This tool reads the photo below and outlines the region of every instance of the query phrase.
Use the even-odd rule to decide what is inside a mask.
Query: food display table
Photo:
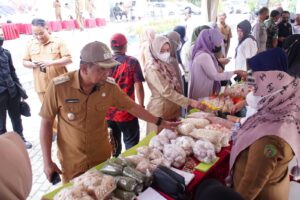
[[[12,40],[18,38],[19,38],[19,34],[18,29],[16,24],[2,24],[1,27],[2,27],[3,35],[5,40]]]
[[[205,164],[204,162],[202,167],[205,171],[200,171],[195,169],[193,173],[194,173],[195,177],[194,178],[187,187],[187,192],[192,193],[197,185],[201,183],[204,180],[208,178],[215,178],[223,182],[225,178],[228,174],[229,164],[229,158],[231,147],[231,146],[228,147],[222,148],[222,149],[217,155],[218,158],[216,162],[211,164]],[[142,140],[135,146],[128,150],[123,153],[122,154],[123,157],[128,157],[126,156],[134,155],[138,152],[135,150],[139,147],[148,145],[152,137],[153,137],[157,134],[154,133],[150,133]],[[62,189],[71,185],[70,183],[67,184],[49,193],[44,195],[42,199],[45,200],[52,200],[57,193]],[[95,167],[98,170],[102,168],[106,163],[107,162],[105,162]],[[173,199],[163,193],[158,191],[164,197],[169,200]]]

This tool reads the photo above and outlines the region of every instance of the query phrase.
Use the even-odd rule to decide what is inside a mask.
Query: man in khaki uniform
[[[49,85],[40,113],[42,119],[40,137],[44,162],[44,171],[49,181],[54,172],[62,173],[63,181],[67,182],[98,164],[110,158],[112,149],[108,139],[107,126],[105,120],[105,116],[108,109],[112,106],[122,110],[126,110],[132,114],[146,121],[168,128],[174,128],[178,123],[165,121],[152,115],[141,106],[137,104],[132,100],[117,86],[112,78],[107,78],[112,68],[118,64],[112,57],[111,53],[107,46],[100,42],[96,41],[86,45],[81,51],[80,62],[80,69],[63,75],[54,79]],[[56,115],[58,118],[58,157],[62,167],[61,171],[51,159],[51,128]]]
[[[45,20],[41,19],[32,19],[32,26],[33,34],[35,38],[30,41],[26,49],[25,54],[23,58],[23,65],[28,68],[33,69],[34,82],[35,88],[41,102],[43,103],[45,92],[47,88],[50,81],[54,78],[58,76],[67,72],[66,65],[72,63],[71,54],[64,42],[60,39],[56,37],[51,36],[47,28]],[[54,124],[54,132],[56,132],[56,124]]]
[[[58,76],[67,72],[66,65],[72,63],[71,54],[69,50],[63,41],[59,38],[51,36],[47,28],[45,20],[41,19],[33,19],[32,24],[33,34],[35,38],[30,41],[26,49],[25,54],[23,58],[23,65],[28,68],[33,69],[35,89],[42,103],[45,93],[46,89],[49,83],[53,78]]]
[[[276,136],[266,136],[257,140],[247,149],[241,152],[235,164],[233,178],[234,187],[235,191],[239,192],[245,200],[283,200],[288,196],[289,190],[289,180],[288,165],[293,157],[293,152],[289,144],[288,144],[282,139]]]
[[[228,52],[230,45],[230,41],[232,37],[232,35],[231,28],[227,25],[225,21],[227,17],[226,14],[227,13],[222,13],[218,15],[218,27],[219,31],[223,34],[224,38],[224,41],[225,55],[223,56],[227,57]]]
[[[56,20],[61,21],[62,21],[61,10],[61,5],[59,0],[55,0],[53,3],[53,8],[54,6],[55,12]]]

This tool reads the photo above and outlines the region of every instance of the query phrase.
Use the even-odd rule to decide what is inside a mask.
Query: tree
[[[193,4],[198,6],[201,7],[201,0],[189,0],[187,1],[193,3]]]

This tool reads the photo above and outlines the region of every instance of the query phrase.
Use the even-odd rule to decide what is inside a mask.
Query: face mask
[[[248,105],[252,108],[257,110],[261,108],[262,105],[259,106],[258,104],[261,99],[270,97],[274,95],[275,95],[283,90],[284,89],[279,89],[281,90],[278,90],[270,94],[268,94],[264,96],[260,97],[262,96],[254,96],[253,92],[248,93],[246,97],[246,101]]]
[[[158,58],[160,58],[158,59],[164,62],[169,63],[170,57],[170,52],[166,52],[164,53],[160,53]]]
[[[263,98],[259,96],[255,96],[254,97],[253,92],[249,92],[251,93],[248,93],[246,97],[246,101],[249,107],[253,108],[253,109],[257,110],[259,109],[258,106],[258,102]]]
[[[221,46],[217,46],[211,51],[214,53],[219,53],[222,49],[222,47]]]
[[[269,18],[269,16],[267,16],[266,15],[265,20],[268,20]]]

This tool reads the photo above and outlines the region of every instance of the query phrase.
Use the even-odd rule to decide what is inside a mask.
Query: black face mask
[[[266,16],[265,20],[269,19],[269,16]]]
[[[214,53],[219,53],[221,51],[222,47],[221,46],[217,46],[211,51]]]

